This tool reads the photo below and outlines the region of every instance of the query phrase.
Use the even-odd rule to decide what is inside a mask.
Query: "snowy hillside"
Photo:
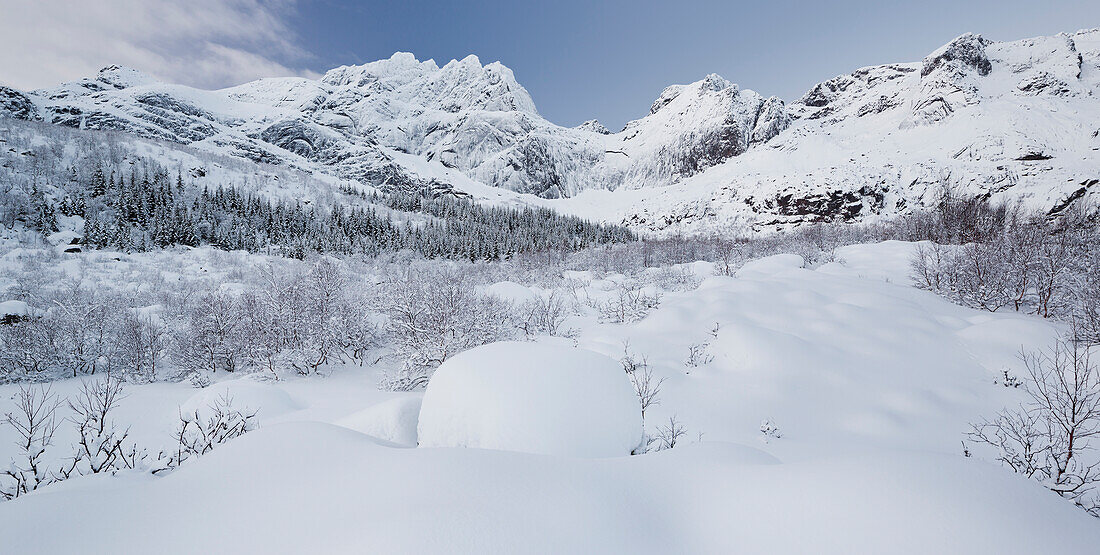
[[[11,552],[80,553],[149,552],[379,552],[886,553],[1090,553],[1100,541],[1098,521],[1040,485],[961,452],[960,439],[975,419],[1025,399],[1023,390],[999,384],[1004,372],[1021,373],[1013,352],[1047,345],[1061,329],[1033,315],[985,313],[957,306],[908,285],[908,263],[916,244],[888,242],[838,248],[837,261],[809,269],[798,255],[784,254],[749,262],[732,276],[716,275],[714,264],[701,262],[677,268],[695,282],[686,286],[648,286],[664,295],[659,307],[633,323],[606,322],[585,302],[612,298],[626,275],[569,271],[555,286],[497,282],[486,290],[512,298],[565,294],[581,303],[566,325],[577,330],[574,339],[543,337],[535,343],[502,343],[468,351],[443,368],[424,394],[378,391],[378,366],[338,365],[322,376],[240,377],[222,372],[219,383],[202,390],[183,383],[128,384],[116,417],[131,427],[131,437],[155,449],[169,444],[178,417],[229,392],[238,404],[258,411],[259,428],[161,477],[133,471],[73,478],[0,505],[0,535]],[[198,275],[195,266],[243,279],[264,260],[254,254],[229,267],[208,251],[127,255],[89,254],[83,271],[67,261],[61,269],[103,281],[127,275]],[[622,440],[637,439],[637,404],[617,361],[626,354],[663,380],[659,400],[645,412],[646,432],[676,443],[675,448],[637,456],[590,452],[591,442],[623,451]],[[15,430],[0,426],[0,459],[14,454]],[[599,417],[603,401],[629,409],[632,420]],[[0,413],[13,409],[16,387],[0,385]],[[53,393],[72,396],[81,380],[55,381]],[[70,429],[62,428],[51,451],[65,455]],[[496,450],[454,446],[494,438]],[[79,513],[56,534],[56,516]],[[578,378],[579,368],[598,370],[599,379]],[[692,345],[702,345],[703,356],[691,357]]]
[[[535,196],[512,198],[654,232],[783,227],[811,221],[869,219],[932,204],[946,186],[964,196],[988,196],[1045,210],[1060,210],[1090,194],[1100,175],[1100,102],[1100,29],[1010,42],[994,42],[969,33],[936,50],[921,61],[864,68],[817,85],[794,103],[764,97],[713,74],[688,85],[672,85],[659,94],[648,114],[613,134],[594,120],[570,129],[541,118],[529,94],[500,62],[483,65],[474,55],[439,66],[401,52],[386,60],[334,69],[316,81],[299,78],[263,79],[219,91],[204,91],[155,81],[131,69],[112,66],[87,79],[29,93],[0,87],[0,114],[87,129],[113,129],[187,145],[200,150],[336,176],[379,187],[413,187],[430,180],[462,190],[496,188]]]

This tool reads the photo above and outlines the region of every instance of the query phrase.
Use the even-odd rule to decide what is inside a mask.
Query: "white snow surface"
[[[642,427],[639,401],[621,365],[605,355],[571,347],[521,342],[498,342],[466,351],[444,362],[431,378],[425,392],[419,420],[418,437],[420,447],[469,447],[575,457],[611,457],[627,455],[641,443]]]
[[[336,421],[337,425],[403,446],[412,447],[417,446],[417,428],[422,398],[418,395],[392,399],[367,408]]]
[[[1016,351],[1046,346],[1063,329],[1049,321],[1010,312],[990,314],[963,308],[908,285],[906,264],[916,244],[890,242],[840,248],[836,261],[813,269],[791,254],[760,260],[732,277],[713,275],[704,264],[690,265],[703,282],[691,290],[665,291],[660,306],[633,324],[602,323],[584,307],[565,324],[579,330],[575,339],[546,338],[470,352],[464,372],[441,370],[426,393],[418,419],[416,394],[378,391],[376,368],[353,366],[330,369],[324,376],[288,377],[274,383],[232,378],[199,393],[185,382],[129,385],[116,418],[153,451],[169,446],[179,406],[199,401],[223,387],[259,407],[259,428],[162,477],[131,473],[68,480],[0,506],[0,551],[15,553],[488,553],[908,553],[1093,554],[1100,543],[1100,523],[1057,495],[977,454],[963,458],[960,442],[970,423],[1024,400],[1024,392],[995,383],[1003,370],[1022,375]],[[520,419],[503,420],[522,411],[519,378],[530,378],[547,399],[531,398],[531,413],[549,425],[547,414],[558,414],[564,428],[582,420],[560,396],[587,395],[586,388],[605,390],[599,377],[575,377],[570,359],[603,356],[600,363],[621,379],[624,343],[664,380],[659,404],[648,409],[644,425],[650,434],[674,415],[689,431],[674,449],[636,456],[594,458],[461,447],[410,448],[417,419],[423,432],[445,428],[430,420],[445,416],[469,425],[473,416],[502,415],[496,426],[517,428],[525,441],[546,441]],[[577,297],[599,299],[624,276],[569,272]],[[685,364],[689,346],[705,342],[713,361],[695,367]],[[14,430],[0,425],[0,461],[14,454]],[[52,457],[67,457],[71,427],[60,426]],[[120,272],[163,254],[124,255]],[[14,386],[0,386],[0,413],[11,410]],[[766,419],[782,430],[782,437],[763,440],[759,425]],[[72,395],[79,380],[55,382],[54,393]],[[446,382],[460,374],[503,378]],[[463,393],[465,399],[432,400],[436,393]],[[203,256],[200,248],[173,256]]]

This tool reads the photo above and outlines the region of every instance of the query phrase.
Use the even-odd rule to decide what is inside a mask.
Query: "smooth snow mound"
[[[205,415],[212,405],[220,399],[228,397],[234,409],[259,411],[264,418],[274,417],[299,410],[303,407],[291,398],[287,392],[278,386],[254,382],[246,379],[237,379],[214,384],[198,392],[180,406],[180,412],[187,414],[199,411],[200,415]]]
[[[0,316],[23,316],[28,314],[28,306],[25,302],[17,300],[10,300],[6,301],[0,302]]]
[[[523,342],[500,342],[466,351],[445,362],[434,374],[425,392],[418,425],[419,446],[424,447],[471,447],[579,457],[608,457],[628,455],[640,443],[642,431],[640,404],[621,364],[603,355],[582,349]]]
[[[415,447],[417,442],[417,425],[421,404],[421,398],[417,396],[410,396],[388,400],[352,414],[337,421],[337,425],[404,446]]]

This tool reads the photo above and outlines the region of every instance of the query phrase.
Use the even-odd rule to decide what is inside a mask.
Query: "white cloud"
[[[94,74],[99,68],[112,64],[130,66],[168,81],[206,88],[224,87],[262,77],[294,75],[316,76],[302,65],[311,57],[299,47],[286,21],[293,11],[293,0],[0,0],[0,83],[23,89],[46,87]]]

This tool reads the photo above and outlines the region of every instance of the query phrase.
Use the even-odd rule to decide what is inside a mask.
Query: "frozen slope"
[[[162,478],[128,475],[73,480],[0,506],[0,535],[13,553],[218,552],[554,553],[571,552],[706,553],[1092,553],[1100,541],[1100,523],[1053,493],[978,458],[963,458],[960,443],[969,421],[1021,400],[1022,392],[995,383],[1003,368],[1019,373],[1013,353],[1043,345],[1059,332],[1049,321],[1012,314],[987,314],[959,307],[906,285],[907,263],[913,244],[891,242],[840,248],[837,262],[807,270],[796,255],[782,255],[753,262],[733,277],[711,276],[706,263],[691,265],[703,281],[697,289],[666,293],[660,307],[633,325],[599,323],[591,313],[570,319],[578,347],[620,358],[626,341],[633,353],[646,356],[655,376],[665,378],[660,404],[649,409],[646,426],[649,432],[675,414],[689,432],[673,450],[637,456],[591,459],[466,448],[403,448],[349,429],[385,430],[387,437],[415,438],[414,396],[375,391],[372,370],[352,366],[325,377],[291,378],[275,383],[223,382],[260,408],[261,428]],[[132,385],[119,416],[134,420],[134,436],[154,447],[166,442],[176,407],[196,394],[188,384]],[[611,294],[606,287],[623,277],[577,273],[570,287],[582,298]],[[714,361],[694,367],[685,364],[689,345],[706,342]],[[759,428],[765,418],[780,428],[782,437],[765,439]],[[11,450],[11,431],[0,427],[0,457]],[[8,409],[11,386],[0,387],[0,412]],[[55,384],[59,394],[73,390],[72,381]],[[545,339],[570,350],[572,341]]]

